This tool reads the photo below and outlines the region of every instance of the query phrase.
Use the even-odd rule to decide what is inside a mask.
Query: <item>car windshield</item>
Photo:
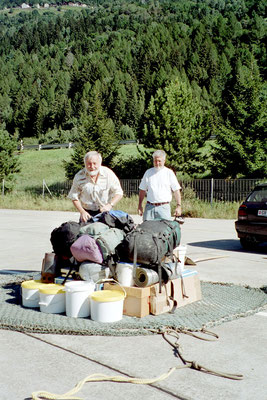
[[[263,187],[258,188],[254,191],[251,194],[247,199],[247,202],[267,202],[267,186],[263,186]]]

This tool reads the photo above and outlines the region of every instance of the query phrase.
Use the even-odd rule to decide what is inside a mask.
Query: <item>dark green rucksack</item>
[[[137,226],[134,230],[127,234],[120,249],[121,259],[132,261],[134,264],[134,277],[136,272],[136,264],[144,264],[150,266],[148,268],[157,269],[159,277],[160,290],[161,292],[162,270],[162,264],[166,256],[173,257],[173,249],[179,245],[181,236],[180,225],[178,221],[160,220],[152,220],[150,221],[145,221]]]
[[[159,264],[164,260],[165,256],[172,256],[173,249],[179,245],[181,236],[180,225],[178,221],[160,220],[152,220],[150,221],[145,221],[137,226],[134,230],[127,234],[123,244],[123,257],[133,262],[135,261],[140,264],[144,264],[152,266],[155,266]]]

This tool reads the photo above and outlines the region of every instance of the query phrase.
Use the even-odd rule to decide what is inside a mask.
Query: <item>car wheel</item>
[[[250,236],[252,237],[240,238],[240,242],[241,246],[245,249],[251,250],[256,248],[258,246],[259,242],[254,236]]]

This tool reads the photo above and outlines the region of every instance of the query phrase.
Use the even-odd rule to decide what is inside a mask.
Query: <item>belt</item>
[[[167,204],[169,204],[169,202],[154,203],[149,202],[149,201],[146,202],[149,204],[155,206],[159,206]]]

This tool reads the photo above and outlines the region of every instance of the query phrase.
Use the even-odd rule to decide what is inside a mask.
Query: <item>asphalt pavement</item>
[[[31,400],[33,392],[43,390],[58,394],[66,393],[87,376],[97,373],[113,376],[143,378],[156,378],[167,372],[173,367],[182,365],[181,360],[175,356],[172,348],[160,335],[120,337],[102,336],[81,336],[21,333],[16,331],[0,330],[0,400]],[[109,382],[87,382],[75,396],[84,399],[104,400],[146,399],[169,400],[173,399],[190,400],[218,399],[267,400],[266,358],[265,351],[266,347],[267,307],[256,314],[221,324],[211,329],[220,339],[213,341],[204,341],[182,334],[179,340],[184,355],[187,360],[194,360],[210,369],[243,375],[243,380],[232,380],[191,369],[178,369],[165,379],[148,385],[141,384]],[[258,288],[267,285],[266,273],[267,263],[266,247],[256,252],[242,250],[234,228],[234,220],[191,219],[187,218],[182,226],[182,235],[181,244],[187,245],[187,256],[195,262],[200,279],[204,281],[223,282],[252,286]],[[78,213],[19,210],[2,210],[0,212],[0,236],[1,250],[0,273],[22,271],[40,271],[44,252],[51,252],[50,234],[52,230],[63,222],[71,220],[78,221]],[[140,216],[133,216],[136,223],[141,222]]]

